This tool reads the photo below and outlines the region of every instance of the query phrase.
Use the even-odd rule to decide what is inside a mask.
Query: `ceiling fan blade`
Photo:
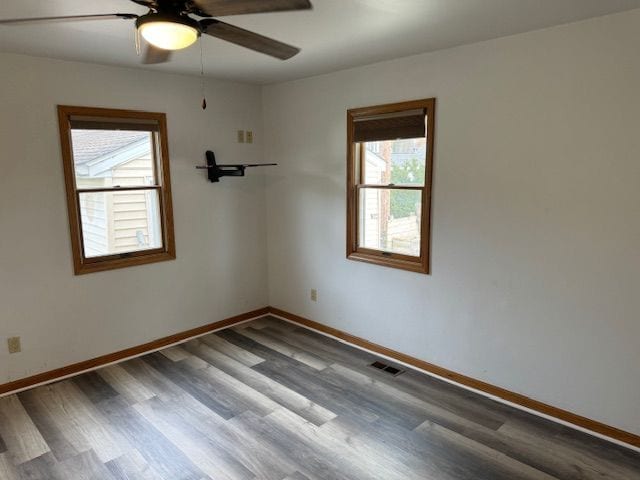
[[[205,19],[200,21],[203,33],[204,33],[240,46],[283,60],[288,59],[299,53],[300,49],[295,47],[261,35],[214,19]]]
[[[172,51],[158,48],[151,45],[147,45],[142,63],[145,64],[156,64],[165,63],[169,61],[171,56]]]
[[[148,8],[157,7],[157,2],[154,0],[129,0],[135,3],[141,5]]]
[[[101,20],[120,19],[134,19],[139,17],[135,14],[118,13],[113,14],[80,15],[66,16],[38,17],[0,20],[0,25],[14,25],[41,22],[56,22],[79,21]]]
[[[309,0],[193,0],[197,7],[210,15],[215,17],[222,16],[273,12],[299,10],[307,10],[313,8]]]

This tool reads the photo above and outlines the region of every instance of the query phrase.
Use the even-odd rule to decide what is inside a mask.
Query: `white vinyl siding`
[[[88,256],[94,256],[106,254],[109,246],[107,237],[108,227],[106,206],[103,195],[100,193],[92,194],[81,195],[80,205],[82,218],[82,226],[84,237],[84,242],[85,254]]]
[[[366,189],[360,205],[361,213],[361,218],[360,227],[362,235],[362,243],[368,245],[379,245],[381,232],[380,219],[381,206],[380,203],[380,191],[376,189]],[[385,163],[377,154],[365,149],[365,161],[366,163],[364,184],[376,184],[380,182],[385,168]]]
[[[153,243],[153,235],[159,235],[152,227],[155,204],[151,200],[150,195],[155,195],[155,192],[143,191],[117,191],[108,196],[100,192],[81,195],[82,229],[83,227],[85,255],[93,256],[130,251],[145,247]],[[114,167],[106,177],[95,180],[93,187],[101,187],[143,185],[152,184],[153,180],[148,177],[153,168],[151,155],[147,154]]]
[[[112,232],[111,245],[114,252],[130,251],[137,248],[146,246],[150,244],[150,226],[152,222],[149,213],[152,209],[148,197],[151,193],[143,191],[131,192],[115,192],[113,198],[111,222],[112,226],[109,230]],[[153,171],[152,158],[148,154],[144,156],[119,165],[112,170],[112,184],[121,186],[142,185],[153,183],[146,177]],[[143,244],[138,241],[141,237]]]

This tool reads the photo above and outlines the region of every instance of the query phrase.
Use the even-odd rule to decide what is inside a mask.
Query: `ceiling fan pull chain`
[[[207,106],[206,97],[205,86],[204,69],[203,50],[203,46],[202,37],[200,37],[200,50],[201,76],[201,86],[203,99],[202,100],[202,110],[206,110]]]

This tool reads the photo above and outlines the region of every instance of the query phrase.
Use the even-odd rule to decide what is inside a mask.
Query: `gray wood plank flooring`
[[[504,405],[414,371],[407,371],[395,377],[368,366],[378,357],[286,322],[267,317],[161,351],[59,382],[0,398],[0,480],[401,480],[640,480],[640,454]]]

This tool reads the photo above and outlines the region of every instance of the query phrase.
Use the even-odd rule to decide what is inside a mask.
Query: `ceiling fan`
[[[149,44],[145,52],[143,63],[148,64],[163,63],[169,61],[172,51],[185,48],[193,44],[203,33],[282,60],[288,59],[300,52],[298,48],[218,20],[212,17],[312,9],[310,0],[129,0],[150,9],[145,15],[124,13],[43,17],[0,20],[0,25],[15,25],[36,22],[54,22],[121,19],[134,20],[137,31]]]

